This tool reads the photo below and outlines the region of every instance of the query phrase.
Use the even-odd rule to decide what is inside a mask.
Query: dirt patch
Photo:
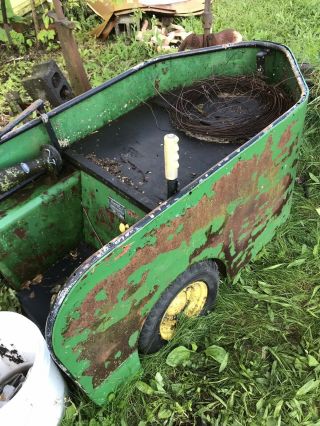
[[[107,157],[103,158],[99,158],[93,153],[86,155],[86,158],[93,162],[100,167],[112,175],[116,177],[122,182],[129,186],[134,186],[134,184],[132,180],[128,177],[123,175],[119,162],[113,159],[111,159]]]
[[[0,357],[3,358],[7,358],[8,360],[17,364],[20,364],[24,362],[23,358],[21,356],[16,349],[9,349],[2,344],[0,344]]]

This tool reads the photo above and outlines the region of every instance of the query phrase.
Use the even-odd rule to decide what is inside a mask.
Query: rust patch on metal
[[[133,219],[138,220],[140,219],[140,216],[133,211],[129,209],[128,210],[127,208],[126,213],[129,217]]]
[[[80,359],[90,360],[90,365],[83,374],[93,378],[93,386],[97,386],[138,347],[136,343],[132,348],[128,343],[130,335],[141,328],[143,321],[141,309],[150,299],[155,292],[158,283],[154,283],[153,290],[140,301],[132,301],[130,313],[101,333],[96,331],[105,321],[113,306],[118,303],[117,297],[121,291],[126,290],[124,301],[133,296],[146,280],[153,262],[160,254],[179,249],[183,243],[190,247],[191,238],[195,231],[201,229],[205,230],[207,241],[200,247],[195,247],[189,258],[191,263],[207,248],[222,245],[222,251],[227,261],[227,270],[231,276],[235,275],[244,263],[250,259],[251,251],[247,249],[266,228],[269,220],[280,214],[286,202],[287,191],[292,182],[290,171],[280,179],[282,163],[275,164],[272,147],[274,141],[269,137],[264,151],[260,156],[256,155],[249,160],[237,162],[230,173],[223,176],[212,186],[214,196],[204,194],[196,206],[187,208],[183,216],[177,217],[153,230],[144,236],[145,247],[138,248],[127,265],[95,286],[78,309],[79,315],[78,319],[71,319],[63,335],[67,339],[86,329],[91,329],[91,335],[87,340],[78,344],[74,351],[80,351]],[[288,143],[291,137],[291,125],[283,134],[278,145],[280,149],[279,157],[289,157],[292,147]],[[150,264],[141,278],[140,282],[135,285],[130,284],[130,276],[136,271]],[[126,254],[130,248],[129,244],[122,247],[122,251],[105,259],[106,264]],[[259,178],[263,174],[271,183],[270,188],[265,192],[259,186]],[[212,220],[221,216],[226,217],[218,230],[212,231]],[[107,293],[107,300],[102,302],[95,301],[95,296],[102,288]],[[173,229],[177,229],[183,223],[183,230],[172,238],[168,239]],[[240,200],[232,213],[227,214],[228,206],[236,200]],[[122,353],[118,359],[113,358],[119,349]],[[99,318],[95,317],[94,312],[99,307]],[[152,243],[147,242],[148,237],[152,237]],[[247,233],[244,237],[244,223]],[[242,259],[237,255],[243,253]]]
[[[142,326],[144,318],[141,314],[140,311],[157,289],[154,289],[154,291],[141,300],[129,313],[126,317],[126,327],[120,322],[116,323],[108,329],[107,333],[102,333],[92,334],[86,342],[85,349],[81,343],[75,350],[81,349],[81,355],[80,359],[90,359],[91,363],[89,368],[85,372],[85,374],[92,377],[94,387],[99,386],[111,372],[115,370],[134,350],[129,344],[130,337],[135,331],[139,331]],[[121,350],[121,356],[116,360],[115,354]]]
[[[25,229],[20,227],[21,228],[17,228],[14,230],[14,234],[20,239],[25,239],[26,237],[26,231]]]
[[[118,254],[115,258],[115,260],[117,260],[126,254],[129,250],[131,246],[131,244],[129,244],[125,246],[124,247],[120,254]],[[106,258],[106,260],[108,259],[110,258]]]

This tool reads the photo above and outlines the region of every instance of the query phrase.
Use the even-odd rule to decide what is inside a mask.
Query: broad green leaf
[[[136,386],[137,389],[143,393],[147,394],[148,395],[152,395],[154,393],[154,389],[146,383],[142,381],[138,381],[135,386]]]
[[[182,395],[184,391],[184,388],[182,384],[180,383],[173,383],[171,386],[172,391],[178,395]]]
[[[319,207],[315,209],[317,210],[316,211],[320,217],[320,207]]]
[[[228,363],[229,354],[227,352],[226,355],[223,360],[221,364],[220,365],[219,372],[222,372],[226,367]]]
[[[185,411],[183,407],[177,402],[175,402],[175,412],[180,413],[178,414],[182,414],[186,412]]]
[[[314,182],[319,184],[320,182],[319,178],[314,175],[313,173],[309,172],[309,176],[312,181],[314,181]]]
[[[65,415],[64,419],[67,420],[71,420],[75,418],[78,414],[78,412],[77,408],[73,402],[69,401],[70,405],[68,405],[65,411]]]
[[[311,355],[308,355],[308,365],[311,367],[315,367],[319,365],[319,363],[316,358]]]
[[[218,362],[221,363],[224,359],[227,353],[224,348],[221,347],[216,345],[211,345],[205,349],[205,354],[213,358]]]
[[[264,292],[269,295],[272,295],[272,287],[268,284],[262,281],[258,281],[259,288]]]
[[[284,401],[282,400],[280,400],[277,404],[274,411],[274,417],[277,418],[280,414]]]
[[[166,392],[164,388],[164,383],[162,375],[158,372],[157,372],[155,376],[155,381],[156,387],[158,391],[159,392],[165,394]]]
[[[162,375],[158,372],[157,372],[155,376],[155,378],[156,382],[162,386],[164,386],[164,383]]]
[[[6,33],[4,29],[0,27],[0,41],[5,43],[8,42],[7,34]]]
[[[161,419],[168,419],[171,415],[172,414],[171,410],[163,408],[161,408],[158,413],[158,418]]]
[[[196,343],[192,342],[191,345],[192,351],[196,352],[198,348],[198,347]]]
[[[261,398],[257,401],[256,406],[257,411],[260,411],[263,407],[265,400],[264,402],[264,397]]]
[[[310,380],[301,387],[300,387],[296,393],[296,396],[302,396],[310,392],[319,386],[320,382],[319,378],[318,380],[313,379],[311,380]]]
[[[221,372],[226,368],[228,361],[229,354],[225,350],[225,349],[219,346],[213,345],[210,346],[205,349],[205,354],[210,357],[217,361],[220,365],[219,372]]]
[[[185,347],[183,346],[179,346],[171,351],[168,355],[166,361],[167,365],[172,366],[170,367],[175,367],[183,364],[190,359],[190,356],[192,352]]]

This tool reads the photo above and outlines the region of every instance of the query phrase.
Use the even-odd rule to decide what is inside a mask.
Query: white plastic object
[[[66,387],[63,379],[58,369],[51,358],[45,340],[37,326],[32,322],[18,313],[1,311],[0,314],[0,384],[1,378],[6,376],[10,371],[15,369],[21,365],[9,360],[5,353],[4,347],[10,351],[14,350],[18,353],[13,352],[15,358],[18,356],[22,358],[25,363],[32,363],[32,367],[29,370],[25,381],[21,388],[13,398],[0,409],[0,425],[39,426],[57,426],[62,419],[64,412],[64,402],[66,391]]]
[[[164,136],[164,149],[165,171],[165,176],[167,180],[174,180],[178,178],[179,161],[179,137],[174,134],[168,134]]]

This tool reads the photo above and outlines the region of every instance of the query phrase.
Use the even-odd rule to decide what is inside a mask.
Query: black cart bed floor
[[[84,242],[81,242],[77,247],[70,251],[52,266],[42,275],[38,275],[34,280],[27,283],[26,284],[23,289],[18,292],[18,298],[22,307],[22,309],[26,316],[36,323],[40,330],[44,333],[46,321],[50,309],[51,301],[59,291],[61,287],[73,272],[78,267],[91,255],[97,250]]]
[[[220,144],[209,142],[204,142],[188,136],[172,127],[167,111],[161,104],[158,98],[154,98],[107,125],[96,132],[74,144],[67,152],[67,156],[76,166],[101,179],[130,197],[147,210],[151,210],[166,199],[166,183],[164,173],[163,138],[166,133],[176,133],[180,140],[180,159],[179,178],[180,188],[184,187],[240,146],[234,143]]]

